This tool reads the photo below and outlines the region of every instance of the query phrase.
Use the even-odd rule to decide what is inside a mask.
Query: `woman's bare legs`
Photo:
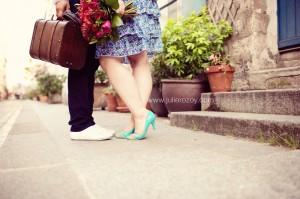
[[[130,110],[133,116],[134,120],[134,125],[137,132],[143,132],[146,116],[147,118],[147,111],[139,93],[139,89],[136,84],[136,82],[132,74],[127,69],[122,66],[122,59],[120,58],[104,56],[100,58],[100,63],[103,69],[107,74],[112,85],[120,96],[124,101]]]
[[[152,82],[151,69],[150,69],[148,57],[146,51],[143,51],[142,53],[135,55],[129,57],[129,59],[131,66],[133,70],[133,76],[135,80],[139,93],[141,100],[143,104],[143,105],[145,109],[151,93],[152,87]],[[133,128],[134,128],[134,121],[133,116],[132,114],[130,124],[124,129],[127,131]]]
[[[129,58],[133,71],[133,75],[137,86],[139,91],[140,97],[145,108],[146,108],[151,92],[152,88],[152,80],[151,71],[148,58],[146,51],[143,51],[143,52],[137,55],[130,56]]]

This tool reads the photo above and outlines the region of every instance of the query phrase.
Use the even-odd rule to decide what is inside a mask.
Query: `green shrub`
[[[190,16],[186,18],[183,18],[177,21],[169,20],[163,32],[162,38],[164,46],[163,53],[154,58],[154,67],[160,68],[156,65],[163,62],[157,62],[157,59],[164,61],[163,65],[159,67],[165,68],[166,65],[168,70],[163,72],[164,76],[160,75],[159,78],[169,78],[192,79],[198,76],[202,72],[209,62],[209,57],[213,54],[223,53],[224,49],[224,40],[229,37],[232,32],[232,28],[228,22],[223,20],[215,24],[211,20],[207,8],[203,8],[199,14],[194,13]]]
[[[62,75],[55,75],[46,73],[42,75],[37,77],[38,89],[41,94],[49,97],[55,94],[61,94],[61,93],[63,86],[63,82],[65,81],[65,77]]]
[[[153,85],[155,86],[159,86],[161,79],[169,77],[175,76],[169,68],[167,64],[166,63],[165,56],[163,53],[159,53],[161,54],[158,54],[153,58],[151,62],[152,64],[152,71]]]

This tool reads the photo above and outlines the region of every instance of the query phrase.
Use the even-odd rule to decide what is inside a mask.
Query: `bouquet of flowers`
[[[117,27],[123,25],[123,20],[121,15],[116,12],[119,7],[119,3],[118,0],[80,0],[79,9],[79,14],[81,22],[81,30],[84,38],[91,44],[100,44],[109,40],[113,40],[115,41],[119,39],[117,31]],[[128,1],[125,5],[125,12],[123,16],[128,17],[132,17],[137,15],[137,9],[133,5],[133,1]]]

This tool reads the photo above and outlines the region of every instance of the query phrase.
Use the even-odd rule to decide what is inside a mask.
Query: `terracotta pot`
[[[164,103],[161,90],[159,87],[155,86],[154,86],[151,93],[149,102],[150,104],[151,110],[157,115],[161,117],[167,117],[168,115],[168,111]]]
[[[203,74],[201,79],[193,80],[162,80],[162,94],[166,108],[167,108],[168,112],[194,111],[200,111],[201,109],[201,94],[207,92],[209,92],[209,87],[208,82],[204,75]]]
[[[95,83],[94,88],[94,102],[93,107],[96,108],[104,109],[107,105],[106,104],[106,99],[105,95],[103,91],[103,89],[107,87],[107,84]]]
[[[110,112],[114,112],[117,111],[117,103],[115,95],[111,94],[105,94],[106,98],[106,103],[107,105],[106,110]]]
[[[125,103],[121,98],[121,97],[117,95],[116,98],[118,106],[117,105],[117,110],[120,112],[126,113],[130,112],[129,109]]]
[[[231,91],[232,82],[233,80],[234,68],[229,65],[217,65],[215,66],[211,66],[206,69],[205,73],[207,74],[210,86],[212,92],[227,92]]]
[[[43,95],[39,95],[39,101],[45,103],[49,102],[48,101],[48,97]]]

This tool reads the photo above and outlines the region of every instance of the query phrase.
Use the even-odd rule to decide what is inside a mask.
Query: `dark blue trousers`
[[[94,97],[93,93],[94,89],[95,72],[99,65],[98,60],[94,59],[95,51],[95,46],[90,46],[88,54],[88,58],[86,63],[82,70],[69,70],[68,77],[68,99],[69,105],[70,119],[69,123],[71,126],[71,131],[76,132],[81,131],[95,124],[94,120],[92,116],[93,110]],[[74,12],[76,12],[75,4],[79,2],[79,0],[70,0],[71,10]]]

